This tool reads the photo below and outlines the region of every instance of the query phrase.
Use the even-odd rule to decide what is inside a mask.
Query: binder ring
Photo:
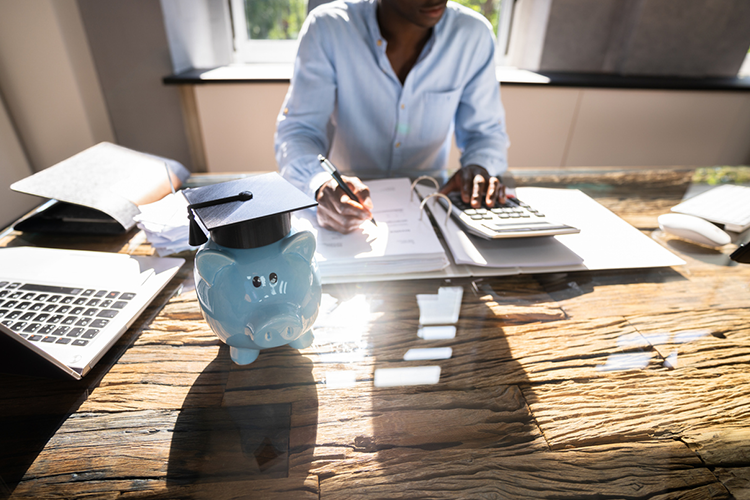
[[[432,177],[428,176],[420,176],[414,180],[411,186],[410,195],[410,203],[413,199],[414,189],[417,184],[422,180],[427,180],[431,181],[434,185],[436,190],[439,189],[439,185],[437,180]]]
[[[423,208],[426,203],[430,198],[437,197],[441,197],[445,199],[449,204],[448,208],[446,212],[446,217],[444,225],[448,225],[447,224],[452,208],[452,202],[449,197],[444,194],[436,192],[425,197],[422,201],[420,205],[420,221],[422,220],[422,216]]]

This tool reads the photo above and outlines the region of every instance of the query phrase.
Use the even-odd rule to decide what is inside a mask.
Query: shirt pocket
[[[420,122],[420,139],[426,142],[433,143],[440,143],[444,141],[451,128],[460,98],[462,88],[440,92],[424,92],[422,100],[422,109],[421,116],[417,117]]]

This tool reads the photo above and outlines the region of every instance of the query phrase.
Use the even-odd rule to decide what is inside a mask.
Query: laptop
[[[39,375],[60,373],[77,380],[85,376],[122,335],[173,277],[184,263],[184,259],[135,256],[113,253],[28,247],[0,248],[0,349],[6,354],[11,353],[3,364],[26,364],[40,358]],[[33,367],[22,372],[35,374]]]

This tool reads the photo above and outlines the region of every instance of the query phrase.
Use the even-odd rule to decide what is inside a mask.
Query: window
[[[235,50],[235,63],[286,63],[293,62],[297,48],[297,37],[307,13],[315,7],[331,0],[230,0]],[[501,0],[455,0],[461,4],[483,14],[492,24],[499,40],[507,40],[509,22],[505,23],[505,32],[501,24]],[[512,0],[505,0],[502,5],[512,6]],[[499,45],[503,54],[506,45],[504,42]]]
[[[308,0],[231,0],[231,10],[235,44],[235,62],[254,63],[286,63],[293,62],[297,49],[297,38],[303,22],[308,12]]]

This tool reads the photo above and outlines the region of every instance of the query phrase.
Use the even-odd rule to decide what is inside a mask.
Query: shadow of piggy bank
[[[261,350],[288,344],[298,350],[307,347],[313,343],[312,326],[317,316],[321,298],[321,284],[314,256],[316,244],[313,234],[307,231],[293,232],[279,240],[266,246],[242,249],[221,246],[211,239],[196,253],[194,270],[197,294],[203,316],[214,333],[230,347],[230,357],[236,363],[242,365],[253,362]]]

